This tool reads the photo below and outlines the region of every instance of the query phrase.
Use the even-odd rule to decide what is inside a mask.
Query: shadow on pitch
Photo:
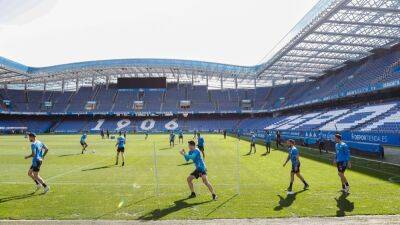
[[[186,162],[188,163],[183,163],[176,166],[185,166],[194,164],[194,162]]]
[[[161,209],[156,209],[138,218],[140,220],[157,220],[162,218],[172,213],[179,211],[183,209],[188,208],[207,203],[214,201],[213,200],[203,201],[205,202],[189,203],[185,202],[190,198],[186,198],[184,199],[183,199],[175,201],[173,206],[167,208]]]
[[[99,216],[94,218],[95,219],[100,219],[105,216],[111,214],[113,214],[125,208],[128,208],[132,206],[133,205],[143,202],[152,198],[154,198],[154,196],[150,196],[139,200],[126,205],[124,205],[121,207],[109,212],[103,214]]]
[[[32,192],[30,193],[24,194],[12,196],[1,198],[0,199],[0,204],[3,203],[11,201],[19,200],[24,199],[30,198],[36,196],[34,192]]]
[[[236,194],[232,196],[228,199],[223,202],[215,208],[208,213],[207,216],[208,216],[210,215],[223,206],[233,199],[239,195],[237,194]]]
[[[339,195],[339,198],[335,198],[335,201],[336,199],[338,209],[336,213],[336,216],[341,217],[345,216],[346,212],[352,212],[354,209],[354,202],[349,201],[347,198],[349,195],[350,194],[342,193],[340,197]]]
[[[58,155],[58,157],[65,157],[72,156],[81,155],[81,153],[76,153],[72,154],[68,154]]]
[[[303,192],[307,191],[307,189],[303,189],[303,190],[295,192],[294,194],[287,194],[285,198],[280,195],[278,195],[279,199],[278,206],[274,207],[275,212],[276,211],[279,211],[285,208],[287,208],[291,206],[294,202],[296,200],[296,196],[299,194],[303,193]]]
[[[97,167],[85,169],[82,169],[82,171],[91,171],[95,170],[106,169],[111,168],[115,166],[114,164],[110,165],[109,165]]]
[[[174,148],[172,147],[165,147],[163,148],[158,149],[160,150],[168,150]]]

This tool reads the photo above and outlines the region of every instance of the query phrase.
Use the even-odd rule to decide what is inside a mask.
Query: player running
[[[83,133],[80,139],[80,143],[82,147],[82,154],[84,154],[84,151],[85,153],[87,146],[88,148],[88,144],[86,142],[87,138],[87,134],[86,131],[84,132]]]
[[[115,146],[117,147],[117,152],[116,161],[115,165],[118,165],[119,156],[121,153],[122,162],[122,166],[123,166],[126,164],[124,163],[125,159],[125,155],[124,155],[126,139],[120,135],[117,139],[117,142]]]
[[[272,139],[271,135],[267,129],[265,132],[264,139],[266,150],[266,152],[262,155],[266,155],[270,153],[271,147],[271,141]]]
[[[325,148],[324,145],[324,141],[323,136],[321,131],[318,136],[318,143],[319,153],[322,154],[322,152],[324,149],[325,149],[325,150],[326,152],[327,153],[328,153],[328,149],[326,149]]]
[[[187,178],[187,182],[191,192],[191,194],[188,198],[192,198],[196,197],[196,193],[195,193],[193,184],[193,180],[198,178],[201,177],[203,182],[207,187],[211,193],[212,195],[213,200],[217,200],[217,196],[212,186],[207,177],[207,170],[204,162],[201,156],[200,151],[200,150],[195,147],[196,145],[197,144],[193,141],[189,141],[188,143],[189,151],[187,154],[183,148],[180,152],[184,157],[186,161],[192,160],[194,163],[196,168]]]
[[[172,132],[171,130],[169,139],[170,147],[174,147],[175,141],[175,135],[173,131]]]
[[[289,160],[290,160],[292,164],[291,174],[290,179],[290,184],[287,190],[288,192],[288,194],[294,194],[293,190],[292,192],[292,187],[294,180],[294,175],[296,174],[297,177],[302,181],[304,185],[304,189],[308,189],[309,185],[308,184],[304,179],[300,173],[300,167],[299,152],[295,146],[295,141],[291,139],[290,138],[287,142],[288,146],[289,144],[288,152],[289,150],[289,154],[284,164],[283,165],[284,168]]]
[[[145,140],[147,140],[148,136],[149,135],[147,129],[145,132]]]
[[[201,151],[203,158],[204,160],[205,158],[205,153],[204,151],[205,141],[204,139],[198,131],[197,135],[198,141],[198,145],[197,145],[199,150]]]
[[[342,141],[342,136],[339,134],[335,134],[335,140],[336,144],[335,147],[336,151],[336,155],[333,162],[337,166],[338,174],[341,180],[342,186],[342,191],[346,193],[349,193],[350,186],[344,174],[347,168],[351,168],[350,157],[350,151],[348,145]]]
[[[279,131],[276,131],[276,148],[279,149],[279,145],[280,146],[284,147],[282,143],[281,135]]]
[[[31,143],[31,154],[27,156],[25,156],[25,160],[32,157],[32,164],[28,172],[28,176],[32,178],[36,185],[36,189],[35,192],[37,192],[42,186],[44,189],[43,194],[47,193],[50,189],[50,187],[45,183],[43,179],[39,174],[40,169],[44,158],[48,152],[48,148],[41,142],[38,140],[36,140],[36,134],[34,133],[29,133],[28,136],[29,140]]]
[[[252,152],[253,147],[254,149],[254,155],[256,152],[256,137],[254,132],[251,132],[250,143],[250,150],[248,154],[246,155],[250,155]]]
[[[179,135],[178,138],[178,143],[182,143],[183,145],[183,132],[180,128],[178,135]]]

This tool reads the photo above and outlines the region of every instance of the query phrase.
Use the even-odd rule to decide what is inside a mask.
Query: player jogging
[[[28,136],[29,140],[31,143],[31,154],[27,156],[25,156],[25,160],[32,157],[32,164],[28,172],[28,176],[32,178],[36,185],[36,189],[35,192],[37,192],[41,187],[45,188],[43,193],[47,193],[50,189],[50,187],[45,183],[43,179],[39,174],[40,169],[44,158],[48,152],[48,148],[41,142],[38,140],[36,140],[36,134],[34,133],[29,133]]]
[[[344,174],[347,168],[351,168],[350,157],[350,151],[348,145],[342,141],[342,136],[339,134],[335,134],[335,140],[336,144],[335,147],[336,151],[336,155],[333,162],[337,166],[338,174],[340,178],[342,185],[342,191],[346,193],[349,193],[350,186]]]
[[[145,140],[147,140],[148,136],[149,135],[147,129],[145,132]]]
[[[223,132],[224,139],[226,139],[227,135],[227,131],[228,130],[224,129]]]
[[[326,150],[325,148],[324,145],[324,141],[323,136],[321,131],[318,136],[318,146],[320,154],[322,154],[322,150],[323,152],[324,148],[326,152],[327,154],[328,152],[327,148]]]
[[[182,143],[183,145],[183,131],[181,130],[179,130],[179,131],[178,135],[179,133],[178,139],[178,143]]]
[[[169,139],[170,147],[174,147],[175,141],[174,143],[175,139],[175,135],[173,131],[172,132],[171,130]]]
[[[283,147],[281,136],[280,132],[278,131],[276,131],[276,147],[278,150],[280,145],[281,146]]]
[[[302,181],[304,185],[304,189],[307,189],[309,186],[300,173],[300,167],[299,152],[295,146],[295,141],[291,139],[290,138],[287,142],[288,146],[289,144],[288,152],[289,150],[289,154],[284,164],[283,163],[284,168],[289,160],[290,160],[292,164],[292,167],[290,175],[290,184],[287,190],[288,192],[288,194],[294,194],[294,192],[292,192],[292,187],[294,180],[294,175],[296,174],[297,177]]]
[[[267,151],[263,154],[265,155],[269,154],[271,149],[271,139],[272,139],[271,135],[267,129],[265,132],[264,139],[266,150]]]
[[[100,132],[100,134],[102,138],[103,140],[104,138],[104,134],[105,136],[103,128]]]
[[[117,139],[117,142],[115,146],[117,147],[117,152],[116,161],[115,165],[118,165],[119,156],[121,153],[122,162],[122,166],[123,166],[126,164],[124,163],[125,159],[125,155],[124,155],[126,139],[120,135]]]
[[[249,156],[252,152],[253,147],[254,149],[254,155],[256,152],[256,137],[254,133],[255,132],[251,132],[250,143],[250,150],[248,154]]]
[[[199,150],[201,151],[203,158],[204,160],[205,158],[205,153],[204,151],[205,141],[204,139],[198,131],[197,135],[198,141],[197,145]]]
[[[193,184],[193,180],[198,178],[201,177],[203,182],[207,187],[211,193],[212,195],[213,200],[217,200],[217,195],[216,195],[212,186],[207,177],[207,172],[205,164],[201,156],[200,150],[195,147],[196,145],[194,141],[189,141],[188,143],[189,151],[187,154],[183,148],[180,152],[184,157],[186,161],[192,160],[194,163],[196,168],[195,169],[187,178],[187,182],[191,192],[191,194],[188,198],[192,198],[196,197],[196,193],[195,193]]]
[[[84,151],[85,153],[87,146],[88,148],[88,144],[86,142],[87,137],[87,133],[85,132],[84,131],[80,139],[80,143],[82,147],[82,154],[84,154]]]

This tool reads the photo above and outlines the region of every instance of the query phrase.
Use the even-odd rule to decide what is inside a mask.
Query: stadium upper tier
[[[400,42],[400,0],[320,0],[263,60],[261,64],[250,67],[186,60],[143,59],[106,60],[75,63],[39,68],[29,67],[7,59],[0,57],[0,84],[15,85],[25,85],[29,88],[44,89],[77,89],[82,86],[110,83],[115,83],[118,77],[166,77],[169,82],[188,82],[205,85],[212,87],[243,87],[268,86],[290,82],[301,82],[316,78],[336,69],[343,67],[348,63],[361,60],[371,55],[379,49],[387,49]]]
[[[118,90],[115,84],[88,86],[81,87],[76,91],[22,90],[0,89],[0,111],[6,112],[79,113],[128,113],[139,112],[134,107],[134,100],[143,102],[143,108],[139,111],[148,113],[169,112],[175,113],[181,111],[180,100],[190,100],[191,105],[188,111],[193,113],[226,112],[238,112],[246,110],[252,110],[262,112],[268,112],[333,100],[380,90],[400,87],[400,50],[393,50],[380,56],[370,57],[362,63],[344,68],[336,73],[312,81],[267,87],[258,87],[254,89],[221,89],[211,90],[205,85],[193,85],[189,83],[169,83],[166,89],[152,90]]]

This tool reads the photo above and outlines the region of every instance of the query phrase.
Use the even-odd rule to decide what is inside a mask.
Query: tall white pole
[[[159,207],[159,186],[158,171],[157,160],[157,156],[156,151],[155,144],[153,141],[153,151],[154,167],[154,174],[156,186],[155,187],[155,194],[157,199],[158,205]]]
[[[240,154],[239,147],[239,143],[237,140],[236,145],[237,156],[236,165],[236,175],[237,189],[237,193],[239,196],[240,192]]]

